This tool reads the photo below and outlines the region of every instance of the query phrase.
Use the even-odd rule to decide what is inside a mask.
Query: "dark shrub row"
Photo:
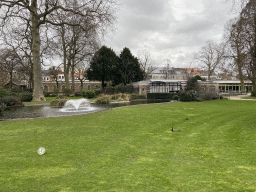
[[[252,97],[256,97],[256,90],[252,90],[254,91],[251,91],[251,95]]]
[[[172,100],[177,100],[185,102],[194,101],[198,101],[200,102],[204,100],[209,100],[216,99],[218,98],[215,92],[206,91],[204,92],[198,92],[181,90],[177,93],[148,93],[147,95],[147,99],[151,99],[156,100],[154,99]]]
[[[144,99],[148,98],[147,97],[146,95],[132,94],[130,96],[130,100]]]
[[[18,106],[22,106],[22,102],[20,97],[12,96],[4,96],[3,98],[2,96],[1,103],[2,103],[6,105],[7,107]]]
[[[174,95],[173,93],[147,93],[147,99],[153,99],[151,100],[160,99],[165,99],[168,100],[166,99],[172,100]]]
[[[94,90],[88,90],[86,91],[84,90],[81,92],[83,97],[88,98],[93,98],[97,95],[96,94]]]
[[[4,110],[6,109],[6,105],[5,104],[0,102],[0,116],[3,115]]]
[[[117,93],[131,93],[129,94],[133,93],[134,87],[132,84],[127,85],[121,84],[117,85],[114,87],[114,92]]]

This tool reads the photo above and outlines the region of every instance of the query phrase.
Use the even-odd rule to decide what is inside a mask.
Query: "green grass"
[[[0,191],[115,191],[120,192],[157,191],[213,191],[256,191],[256,162],[255,158],[256,146],[255,140],[256,136],[256,105],[255,101],[240,101],[218,100],[218,101],[181,103],[182,102],[133,106],[114,109],[97,113],[70,117],[44,118],[26,120],[4,121],[0,122]],[[41,156],[37,154],[38,147],[46,147],[46,153]],[[176,130],[181,128],[182,132],[171,132],[172,125]]]
[[[241,97],[241,99],[256,99],[256,97],[255,97],[249,96],[251,97]]]

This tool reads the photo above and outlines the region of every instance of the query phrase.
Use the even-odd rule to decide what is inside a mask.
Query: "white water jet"
[[[67,101],[62,109],[59,110],[62,112],[76,112],[85,111],[89,111],[93,109],[93,107],[90,107],[90,103],[87,99],[81,98],[83,99],[73,100],[69,100]]]

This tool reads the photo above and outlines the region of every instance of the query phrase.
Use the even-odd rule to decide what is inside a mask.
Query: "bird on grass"
[[[172,126],[172,131],[175,132],[181,132],[181,130],[177,130],[173,129],[173,128]]]

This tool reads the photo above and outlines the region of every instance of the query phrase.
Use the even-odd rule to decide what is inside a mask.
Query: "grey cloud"
[[[158,52],[156,58],[160,55],[159,50],[166,50],[166,52],[162,58],[166,58],[171,54],[175,62],[185,63],[190,63],[193,58],[193,53],[198,51],[203,46],[207,40],[219,41],[224,31],[224,25],[231,16],[229,10],[229,5],[221,3],[221,1],[217,1],[193,0],[184,0],[186,8],[193,10],[183,14],[184,19],[180,21],[174,19],[173,12],[170,6],[169,0],[121,0],[123,3],[123,7],[119,12],[116,27],[116,32],[112,34],[112,37],[105,40],[104,44],[113,48],[117,53],[124,47],[129,47],[133,54],[144,48],[152,48],[152,55],[154,58],[154,49]],[[151,34],[161,34],[163,38],[150,39]],[[202,5],[200,11],[196,12],[197,4]]]

